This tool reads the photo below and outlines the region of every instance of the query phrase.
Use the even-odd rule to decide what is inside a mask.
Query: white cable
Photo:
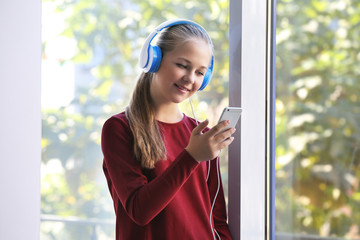
[[[194,109],[192,103],[191,98],[190,96],[189,100],[193,114],[194,117],[196,121],[196,124],[199,125],[198,121],[196,117]]]
[[[217,171],[217,180],[218,184],[216,193],[212,204],[210,213],[210,217],[209,221],[212,232],[212,233],[214,240],[216,240],[216,238],[214,232],[215,232],[218,238],[219,239],[221,240],[221,238],[215,229],[212,223],[212,214],[216,199],[219,192],[220,186],[220,182],[219,163],[219,156],[221,152],[221,149],[220,152],[216,159]],[[189,100],[194,118],[195,118],[196,124],[199,125],[198,121],[196,117],[195,113],[191,100],[191,98],[189,98]],[[210,173],[210,168],[211,164],[209,159],[208,164],[208,170],[207,174],[206,181],[208,181]]]
[[[195,112],[192,104],[191,98],[190,96],[189,100],[193,115],[197,125],[198,125],[198,120],[197,120]],[[210,167],[211,165],[209,160],[208,163],[208,169],[207,174],[206,181],[208,181],[210,173]]]
[[[214,197],[214,198],[211,209],[210,214],[210,225],[212,230],[213,238],[216,240],[216,238],[214,232],[216,233],[219,238],[220,239],[221,239],[220,237],[214,228],[213,224],[212,223],[212,214],[216,199],[219,192],[220,186],[220,181],[219,164],[219,155],[216,160],[217,170],[217,175],[218,185],[216,193]],[[220,156],[220,153],[219,154]]]
[[[217,231],[215,229],[215,232],[219,240],[220,239],[221,240],[221,238]]]

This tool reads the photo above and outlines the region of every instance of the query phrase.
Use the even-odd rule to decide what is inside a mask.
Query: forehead
[[[167,53],[164,57],[169,56],[167,57],[178,58],[182,58],[187,61],[194,65],[197,65],[197,67],[205,67],[207,68],[210,62],[212,54],[212,50],[210,44],[205,41],[201,39],[193,39],[191,40],[185,41],[184,43],[180,44],[173,50]]]

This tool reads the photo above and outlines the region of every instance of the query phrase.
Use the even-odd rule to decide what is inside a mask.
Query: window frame
[[[0,60],[0,109],[2,114],[0,120],[0,153],[2,165],[0,169],[0,186],[1,190],[0,219],[0,239],[40,239],[40,174],[41,152],[41,100],[40,96],[41,64],[41,1],[30,0],[20,0],[18,1],[2,1],[0,9],[0,27],[2,34],[0,47],[1,51]]]
[[[242,130],[235,133],[235,141],[229,148],[229,226],[234,239],[274,239],[274,187],[275,127],[274,123],[275,113],[274,109],[275,95],[276,20],[276,0],[263,1],[259,0],[246,0],[240,1],[230,0],[230,27],[229,102],[230,106],[239,106],[243,107],[243,114],[237,128]]]

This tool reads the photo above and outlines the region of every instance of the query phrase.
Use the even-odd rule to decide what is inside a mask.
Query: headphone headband
[[[172,19],[174,20],[169,20],[157,26],[153,32],[149,34],[145,41],[141,51],[140,56],[139,63],[141,68],[146,72],[156,72],[160,66],[162,55],[160,47],[152,45],[151,44],[152,41],[158,33],[164,29],[175,25],[188,24],[193,25],[197,27],[206,34],[212,46],[212,43],[208,33],[206,31],[202,26],[192,21],[184,19]],[[202,84],[199,90],[204,89],[209,82],[212,74],[214,61],[214,57],[212,54],[212,58],[210,64],[206,73]]]

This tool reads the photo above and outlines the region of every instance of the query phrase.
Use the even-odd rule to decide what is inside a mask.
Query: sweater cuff
[[[184,156],[188,163],[191,165],[197,166],[197,165],[201,163],[199,162],[192,157],[189,152],[185,149],[184,149],[182,154],[184,154]]]

